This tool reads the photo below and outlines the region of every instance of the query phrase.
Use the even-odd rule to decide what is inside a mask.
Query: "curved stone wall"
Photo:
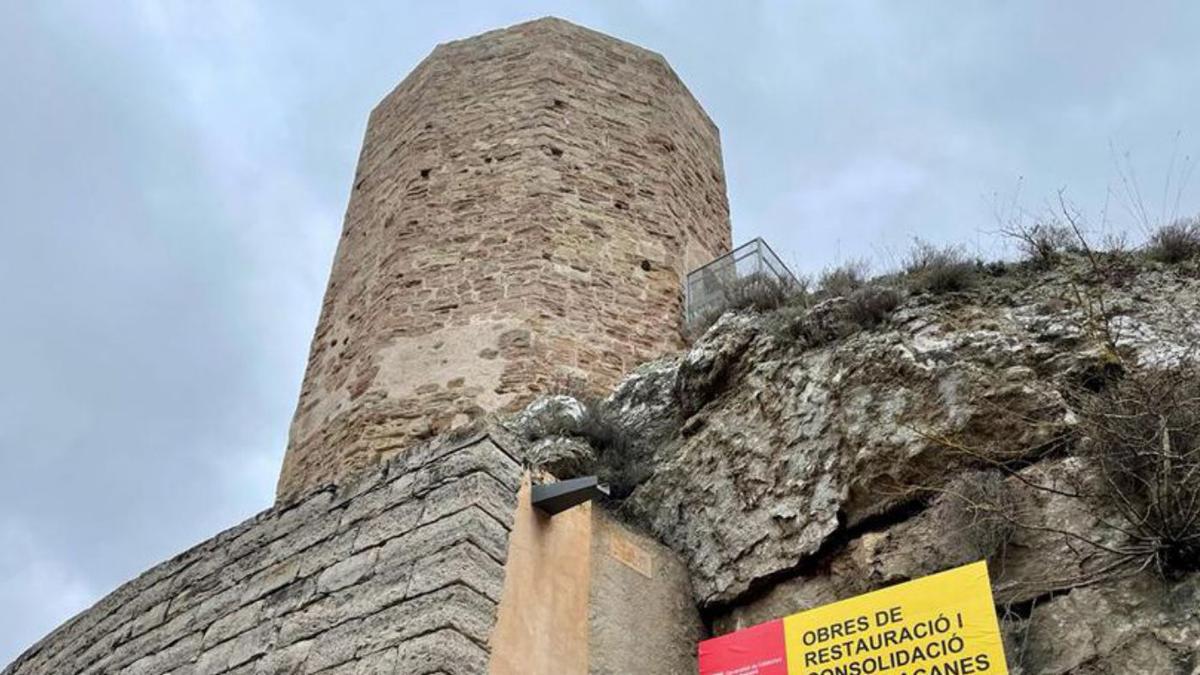
[[[458,443],[420,446],[341,491],[318,491],[292,507],[271,509],[154,568],[115,591],[43,639],[2,671],[4,675],[143,674],[199,675],[267,673],[481,673],[487,669],[488,644],[503,583],[508,540],[521,477],[520,464],[490,435],[479,435]]]

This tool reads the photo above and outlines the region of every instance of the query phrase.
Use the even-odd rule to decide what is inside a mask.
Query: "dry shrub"
[[[1200,569],[1200,372],[1193,365],[1169,370],[1136,371],[1092,395],[1082,397],[1079,404],[1080,429],[1084,439],[1080,451],[1100,469],[1104,487],[1091,497],[1103,501],[1103,507],[1119,512],[1128,541],[1126,555],[1141,567],[1152,568],[1168,579]]]
[[[1001,230],[1002,235],[1014,240],[1022,254],[1036,267],[1043,268],[1053,266],[1060,258],[1062,253],[1077,248],[1076,233],[1071,227],[1054,221],[1038,221],[1031,225],[1016,223]]]
[[[734,310],[751,309],[761,312],[771,311],[780,307],[789,301],[799,290],[793,285],[774,276],[761,273],[754,273],[738,279],[726,286],[723,292],[723,299],[726,310]]]
[[[612,411],[601,400],[584,401],[584,412],[575,431],[576,435],[586,440],[592,448],[596,457],[596,474],[601,482],[609,486],[611,498],[624,499],[649,476],[651,469],[650,464],[640,451],[637,437],[623,422],[619,415]]]
[[[1001,634],[1009,675],[1025,675],[1030,672],[1027,662],[1030,660],[1028,656],[1029,636],[1031,622],[1028,616],[1036,602],[1022,612],[1015,612],[1012,607],[1006,607],[1001,622]]]
[[[851,293],[847,300],[845,311],[845,318],[852,323],[863,328],[872,328],[886,320],[900,303],[903,297],[899,291],[890,287],[870,285],[861,288]]]
[[[866,285],[870,267],[865,260],[852,260],[835,267],[825,269],[820,275],[817,287],[817,293],[820,298],[847,297],[856,290]]]
[[[803,348],[816,347],[833,341],[846,334],[845,327],[839,322],[821,321],[819,313],[824,308],[815,308],[811,309],[800,306],[785,306],[771,315],[768,327],[775,339],[783,344],[798,345]]]
[[[967,290],[975,284],[980,266],[968,256],[961,248],[956,246],[938,247],[918,239],[915,243],[905,263],[904,269],[914,290],[939,294]]]
[[[1181,262],[1197,255],[1200,251],[1200,221],[1195,218],[1188,218],[1174,221],[1157,229],[1150,237],[1147,243],[1146,252],[1152,258],[1161,262],[1172,264]]]
[[[797,346],[804,349],[820,347],[864,329],[875,327],[886,320],[903,299],[903,295],[894,288],[871,284],[854,291],[846,298],[833,298],[809,308],[797,306],[787,306],[773,313],[768,327],[775,339],[782,343]]]
[[[972,559],[983,559],[994,560],[1001,556],[1017,530],[1018,515],[1021,507],[1020,501],[1005,481],[1003,474],[998,471],[981,471],[961,476],[953,480],[941,491],[943,495],[940,506],[946,530],[961,540],[964,549],[968,551]]]
[[[754,273],[746,276],[733,279],[722,288],[721,296],[717,305],[690,323],[685,329],[686,336],[693,341],[700,336],[727,311],[750,310],[761,312],[769,312],[789,304],[805,305],[807,301],[807,290],[805,281],[793,283],[772,275],[760,273]]]
[[[1012,535],[1009,528],[1058,533],[1089,547],[1105,561],[1082,577],[1068,580],[1073,585],[1085,585],[1148,569],[1171,581],[1200,570],[1200,371],[1192,365],[1169,370],[1135,370],[1107,378],[1096,392],[1090,385],[1072,389],[1069,397],[1078,417],[1076,451],[1099,475],[1095,480],[1082,476],[1057,486],[1021,476],[1017,466],[994,460],[981,451],[945,441],[947,449],[964,452],[970,458],[988,463],[1006,476],[1015,477],[1023,488],[1084,502],[1099,516],[1097,523],[1105,532],[1099,535],[1086,529],[1063,529],[1025,517],[997,487],[986,482],[945,490],[958,493],[963,504],[961,521],[979,522],[972,537],[983,551]]]
[[[592,450],[593,458],[581,469],[598,476],[599,480],[609,486],[611,495],[615,499],[624,499],[649,476],[650,467],[637,434],[625,424],[619,413],[611,408],[604,400],[583,391],[576,390],[557,396],[569,397],[578,402],[582,411],[577,417],[569,414],[564,410],[544,418],[525,430],[526,439],[533,442],[552,437],[576,438],[587,443]]]

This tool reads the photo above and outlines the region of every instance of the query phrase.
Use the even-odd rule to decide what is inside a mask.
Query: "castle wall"
[[[621,675],[633,673],[695,673],[697,669],[697,644],[708,634],[694,600],[689,573],[683,558],[652,537],[631,528],[603,509],[595,509],[589,617],[589,672],[593,675]]]
[[[322,485],[339,483],[421,438],[461,425],[487,412],[512,409],[567,378],[601,389],[610,386],[633,365],[681,347],[682,283],[687,271],[728,250],[731,238],[718,131],[660,55],[560,20],[544,19],[439,46],[371,112],[340,241],[310,355],[277,493],[284,503]]]
[[[118,589],[46,637],[4,670],[2,675],[143,674],[201,675],[267,673],[336,673],[477,674],[487,670],[488,644],[499,602],[521,468],[492,437],[481,435],[460,442],[421,446],[343,490],[318,492],[292,507],[271,509],[156,567]]]
[[[560,513],[551,518],[537,512],[530,503],[530,488],[527,480],[521,490],[510,543],[509,556],[488,671],[489,675],[561,675],[589,673],[589,599],[591,586],[593,521],[592,504],[586,503]]]
[[[604,506],[586,503],[548,518],[530,505],[528,482],[521,491],[510,542],[508,562],[488,671],[491,675],[621,675],[647,673],[692,673],[696,671],[696,645],[705,633],[684,562],[675,552],[615,518]]]

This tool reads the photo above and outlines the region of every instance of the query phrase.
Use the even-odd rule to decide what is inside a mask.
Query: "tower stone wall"
[[[718,130],[660,55],[558,19],[543,19],[439,46],[371,112],[337,253],[310,354],[278,489],[280,501],[294,500],[321,485],[337,483],[422,438],[491,412],[512,409],[562,381],[582,381],[597,388],[610,386],[633,365],[681,347],[682,283],[687,271],[730,249],[731,236]]]

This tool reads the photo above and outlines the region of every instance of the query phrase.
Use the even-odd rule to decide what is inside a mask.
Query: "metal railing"
[[[762,238],[756,238],[690,272],[685,282],[685,318],[688,325],[693,325],[704,317],[723,310],[731,288],[741,280],[757,276],[778,282],[791,287],[800,288],[799,281]]]

